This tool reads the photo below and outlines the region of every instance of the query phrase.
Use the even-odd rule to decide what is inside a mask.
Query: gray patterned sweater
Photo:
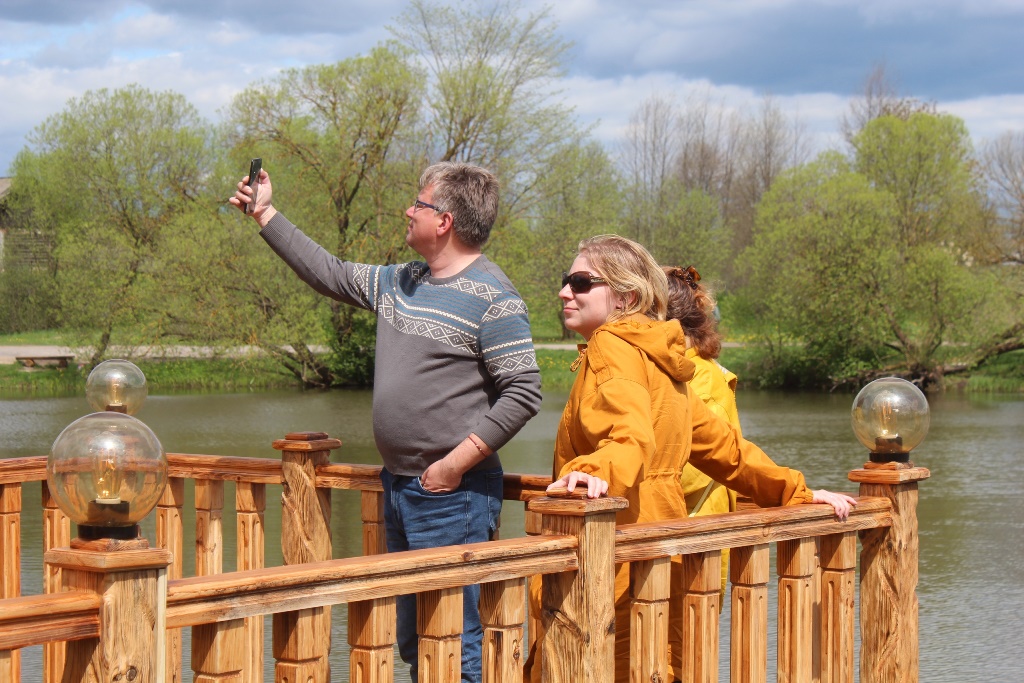
[[[375,312],[378,319],[373,400],[373,422],[376,445],[388,470],[396,475],[419,476],[430,464],[443,457],[472,432],[495,451],[504,446],[541,407],[540,377],[525,304],[501,269],[482,255],[459,274],[435,279],[424,262],[379,266],[345,262],[330,254],[278,213],[260,233],[271,247],[307,284],[323,295]],[[477,465],[475,469],[489,469],[500,465],[496,452]]]

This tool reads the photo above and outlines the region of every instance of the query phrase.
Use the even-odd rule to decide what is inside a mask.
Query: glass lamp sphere
[[[908,453],[923,441],[929,428],[930,414],[927,399],[921,390],[911,382],[900,378],[889,377],[875,380],[866,385],[856,396],[852,407],[851,416],[853,431],[861,443],[871,451],[873,461],[906,461]]]
[[[138,411],[148,394],[148,388],[145,376],[137,366],[129,361],[120,359],[111,359],[100,363],[92,370],[86,382],[86,397],[91,407],[97,411],[113,410],[133,415]]]
[[[134,417],[117,412],[106,411],[90,414],[68,425],[55,440],[47,461],[47,482],[59,508],[77,524],[101,527],[118,527],[134,525],[144,518],[158,503],[168,479],[167,458],[161,444],[150,428]]]

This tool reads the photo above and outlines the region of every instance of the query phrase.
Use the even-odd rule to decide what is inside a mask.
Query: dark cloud
[[[3,0],[0,4],[0,19],[26,23],[66,25],[80,23],[84,21],[102,19],[110,16],[126,4],[125,0]]]
[[[953,99],[1013,93],[1020,91],[1021,37],[1024,33],[1024,12],[999,16],[970,16],[949,7],[934,12],[888,16],[883,20],[866,17],[858,7],[803,3],[799,5],[754,12],[713,25],[686,25],[694,17],[668,14],[661,21],[615,27],[616,35],[610,38],[595,29],[597,19],[566,27],[578,45],[574,73],[601,78],[616,78],[641,72],[668,71],[721,84],[728,83],[783,95],[811,92],[856,93],[875,64],[885,63],[890,74],[898,78],[905,94],[928,99]],[[663,38],[674,31],[679,38],[673,42]],[[661,40],[660,50],[650,46]]]
[[[348,0],[342,3],[319,0],[290,0],[290,2],[258,4],[226,0],[142,0],[142,4],[161,14],[177,16],[188,19],[233,22],[262,33],[291,35],[333,33],[344,35],[362,31],[370,27],[379,26],[401,12],[406,4],[405,0]]]

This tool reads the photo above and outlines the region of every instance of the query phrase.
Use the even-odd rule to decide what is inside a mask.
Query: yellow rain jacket
[[[698,395],[712,413],[726,420],[740,432],[740,424],[735,396],[737,376],[723,367],[718,362],[701,357],[696,348],[690,346],[684,355],[695,364],[694,376],[689,382],[690,389]],[[704,516],[728,512],[736,510],[736,493],[715,482],[689,462],[684,468],[681,480],[689,516]],[[722,599],[724,604],[725,592],[728,581],[728,550],[722,550]]]
[[[688,460],[728,487],[750,496],[763,507],[811,502],[812,496],[801,473],[774,464],[757,446],[742,439],[737,428],[712,413],[687,383],[694,377],[694,362],[687,358],[685,337],[678,321],[658,322],[639,315],[602,325],[590,339],[559,426],[555,446],[553,476],[558,479],[571,471],[588,472],[609,482],[608,495],[627,498],[629,507],[617,513],[617,525],[685,517],[687,512],[680,477]],[[628,682],[629,650],[629,565],[620,565],[616,571],[616,682]],[[669,656],[671,680],[681,678],[682,632],[681,600],[673,600],[670,611]],[[540,582],[537,576],[530,584],[531,623],[540,624]],[[527,666],[527,680],[540,682],[539,647],[533,646]],[[672,579],[675,594],[683,592],[680,558],[673,558]]]

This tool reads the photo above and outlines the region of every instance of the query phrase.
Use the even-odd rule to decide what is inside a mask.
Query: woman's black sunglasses
[[[604,278],[594,276],[587,272],[583,271],[578,271],[573,273],[563,273],[562,282],[562,287],[569,286],[571,291],[575,294],[580,294],[589,292],[593,285],[607,282]]]

